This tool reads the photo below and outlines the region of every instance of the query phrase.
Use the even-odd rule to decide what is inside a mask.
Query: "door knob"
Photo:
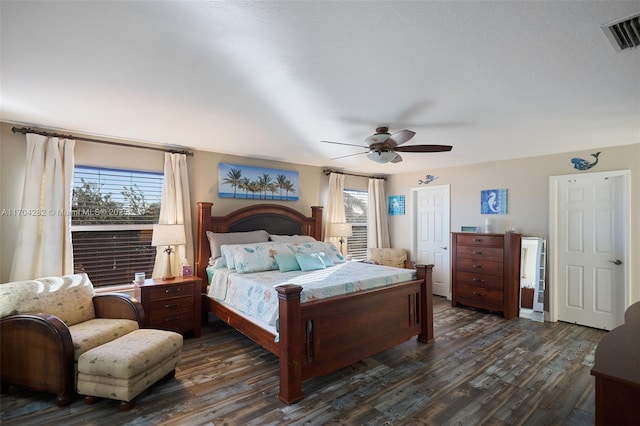
[[[614,263],[616,265],[621,265],[622,263],[622,261],[621,260],[617,260],[613,261],[611,260],[608,262]]]
[[[449,249],[445,246],[443,247],[440,248],[444,250],[445,250]]]

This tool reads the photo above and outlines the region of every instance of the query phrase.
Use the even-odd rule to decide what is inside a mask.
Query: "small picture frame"
[[[469,232],[476,233],[477,231],[477,226],[461,226],[461,232]]]
[[[490,189],[488,190],[481,190],[481,203],[480,214],[507,214],[507,189]]]
[[[405,215],[405,196],[403,195],[388,196],[388,216]]]

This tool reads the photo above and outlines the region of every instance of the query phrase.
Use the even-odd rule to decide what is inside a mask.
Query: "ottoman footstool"
[[[121,401],[120,410],[127,410],[135,406],[135,397],[165,376],[172,377],[180,360],[183,343],[183,336],[174,332],[151,329],[140,329],[129,333],[110,342],[90,350],[81,355],[78,360],[78,374],[77,389],[79,394],[85,396],[85,403],[93,403],[96,397],[102,397]]]

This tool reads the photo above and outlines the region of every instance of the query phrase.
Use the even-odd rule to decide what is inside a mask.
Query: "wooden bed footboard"
[[[416,335],[421,342],[433,342],[433,322],[432,265],[417,265],[417,280],[377,289],[300,304],[301,286],[289,285],[277,287],[279,299],[279,331],[280,399],[287,404],[295,403],[303,398],[302,381],[314,377],[333,372],[401,343]]]

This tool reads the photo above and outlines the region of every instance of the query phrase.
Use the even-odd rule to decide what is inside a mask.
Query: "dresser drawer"
[[[194,295],[194,286],[191,282],[190,284],[186,284],[167,286],[157,286],[149,289],[149,297],[151,301],[159,300],[176,297]]]
[[[503,275],[503,262],[482,259],[464,258],[459,258],[457,261],[457,271],[461,271],[474,273],[478,273],[490,275],[501,276]]]
[[[502,276],[488,275],[476,273],[466,272],[457,272],[457,282],[460,284],[472,285],[472,286],[503,291],[504,287],[503,288],[504,284]]]
[[[482,235],[474,234],[470,235],[458,234],[457,233],[456,238],[457,245],[469,245],[473,246],[496,247],[503,247],[504,241],[504,237],[500,235]]]
[[[456,254],[458,258],[464,258],[480,260],[484,259],[497,262],[503,262],[504,251],[503,248],[490,247],[476,246],[457,246],[456,250]]]
[[[480,302],[493,305],[503,305],[503,291],[499,290],[490,289],[459,283],[457,287],[457,298]]]

